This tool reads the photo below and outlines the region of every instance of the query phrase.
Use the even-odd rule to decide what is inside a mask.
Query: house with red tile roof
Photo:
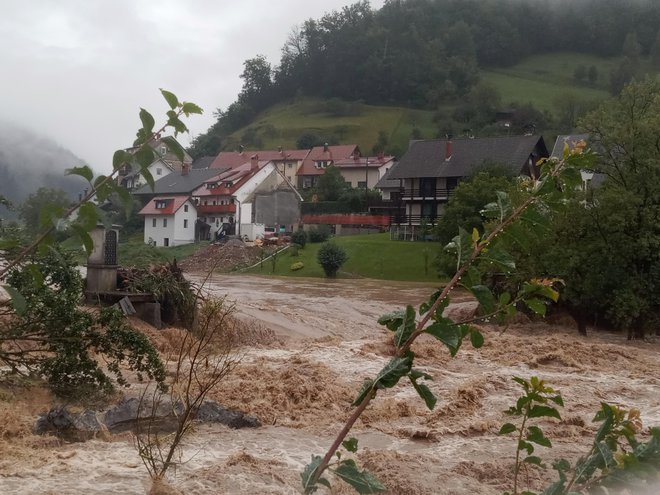
[[[347,158],[334,161],[334,166],[338,167],[345,181],[353,188],[374,188],[378,182],[394,164],[394,157],[381,154],[370,157],[364,157],[357,154]]]
[[[197,213],[195,205],[187,194],[177,196],[157,196],[149,201],[138,214],[143,215],[145,224],[144,231],[144,242],[160,246],[176,246],[195,242],[195,225],[197,218]]]
[[[298,189],[306,189],[315,187],[319,177],[324,174],[327,167],[333,165],[340,160],[346,160],[355,156],[359,156],[360,152],[358,146],[353,144],[349,145],[330,145],[326,144],[322,146],[317,146],[311,149],[306,157],[297,173],[297,185]]]
[[[215,176],[209,178],[192,193],[201,222],[208,226],[208,238],[213,239],[222,233],[245,236],[252,239],[259,234],[259,227],[271,226],[290,231],[300,222],[300,203],[302,199],[291,183],[272,160],[262,160],[260,154],[254,154],[244,164],[223,170]],[[227,166],[229,162],[225,161],[222,166]]]
[[[245,151],[241,149],[240,151],[221,151],[208,168],[234,168],[242,165],[248,161],[251,156],[258,155],[260,160],[273,162],[281,173],[293,184],[296,185],[296,175],[304,160],[310,152],[310,150],[285,150],[281,148],[276,150]]]

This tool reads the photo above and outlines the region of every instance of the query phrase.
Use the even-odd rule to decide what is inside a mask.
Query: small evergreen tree
[[[319,250],[317,258],[319,263],[323,269],[327,278],[335,278],[340,267],[347,261],[348,257],[344,249],[332,242],[326,242]]]

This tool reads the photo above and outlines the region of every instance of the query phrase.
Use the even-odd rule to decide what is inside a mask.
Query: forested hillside
[[[610,58],[605,64],[575,65],[574,73],[575,82],[596,92],[617,94],[626,82],[660,66],[660,2],[649,0],[568,0],[546,1],[524,0],[387,0],[382,8],[375,10],[365,0],[292,28],[277,66],[258,55],[246,61],[241,76],[244,82],[242,90],[233,104],[217,111],[218,120],[206,134],[197,137],[191,151],[196,157],[236,145],[235,132],[252,122],[259,113],[276,103],[303,96],[379,105],[403,106],[442,112],[468,102],[475,89],[483,85],[482,95],[493,88],[506,93],[508,81],[503,81],[498,71],[507,70],[530,57],[558,53],[578,54],[598,60]],[[465,124],[474,127],[473,121],[463,119]],[[557,80],[549,73],[548,80]]]

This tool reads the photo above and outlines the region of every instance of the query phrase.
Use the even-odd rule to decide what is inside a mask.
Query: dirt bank
[[[435,411],[428,411],[409,386],[402,384],[380,395],[358,423],[353,434],[360,440],[359,460],[383,480],[392,494],[498,494],[510,487],[514,442],[495,435],[500,425],[509,420],[503,413],[520,393],[510,377],[538,375],[557,387],[566,400],[562,422],[548,421],[543,426],[556,448],[542,454],[547,460],[560,456],[574,458],[585,451],[595,430],[591,420],[601,401],[641,409],[644,425],[660,425],[660,343],[626,342],[623,336],[609,333],[580,338],[572,328],[552,328],[543,323],[513,326],[505,333],[484,326],[486,345],[478,352],[466,346],[454,360],[431,338],[419,340],[414,349],[418,356],[417,366],[435,377],[429,385],[439,399]],[[323,454],[346,417],[361,381],[376,374],[392,351],[387,332],[376,324],[377,316],[405,303],[419,304],[433,289],[427,285],[361,280],[262,279],[257,277],[217,275],[210,280],[209,289],[236,302],[240,318],[257,319],[278,335],[271,343],[249,349],[237,370],[214,391],[211,398],[259,417],[265,426],[254,430],[233,430],[218,426],[199,426],[187,442],[182,461],[170,480],[178,489],[191,494],[224,493],[299,493],[299,473],[312,454]],[[25,442],[19,456],[0,448],[0,493],[32,494],[37,493],[145,493],[146,473],[129,437],[121,436],[79,444],[59,445],[38,442],[23,431]],[[453,311],[469,311],[469,301],[459,296]],[[529,476],[538,489],[545,474],[533,471]],[[331,493],[352,493],[338,483]],[[2,440],[15,446],[9,434]]]

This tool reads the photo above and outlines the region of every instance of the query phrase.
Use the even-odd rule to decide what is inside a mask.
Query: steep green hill
[[[481,72],[481,80],[491,84],[498,89],[505,103],[515,101],[524,103],[531,102],[539,109],[554,112],[558,100],[568,94],[572,94],[578,99],[588,101],[605,99],[609,97],[609,73],[620,62],[620,58],[604,58],[586,54],[572,53],[568,52],[539,55],[529,57],[513,67],[502,69],[494,69]],[[596,68],[598,78],[592,85],[585,76],[584,82],[577,82],[573,76],[575,69],[582,64],[587,70],[592,66]]]
[[[391,144],[404,150],[416,126],[423,137],[433,137],[436,132],[436,127],[432,120],[434,112],[397,107],[375,106],[357,103],[349,104],[351,110],[346,114],[327,110],[333,106],[333,102],[312,98],[302,98],[291,102],[278,104],[260,114],[254,122],[233,134],[230,139],[250,147],[245,137],[246,133],[256,135],[253,147],[265,149],[275,149],[279,146],[287,148],[295,148],[297,139],[303,134],[312,133],[324,140],[358,144],[365,153],[369,152],[378,139],[379,131],[385,131]]]
[[[358,144],[364,152],[371,152],[379,137],[379,132],[383,130],[388,139],[387,150],[401,152],[406,149],[411,138],[434,138],[443,133],[434,119],[435,111],[413,109],[396,106],[379,106],[342,102],[336,99],[299,98],[288,102],[275,105],[263,112],[251,123],[232,134],[228,142],[237,145],[241,143],[253,148],[274,149],[278,147],[295,148],[297,139],[305,133],[315,134],[323,140]],[[571,97],[578,101],[587,102],[602,101],[610,96],[608,90],[610,72],[619,62],[619,58],[607,58],[575,53],[556,53],[529,57],[518,64],[506,69],[481,70],[480,75],[482,82],[492,85],[499,91],[503,108],[513,102],[530,103],[539,110],[548,111],[553,117],[557,117],[557,104],[564,98]],[[580,64],[587,69],[593,66],[597,72],[597,79],[591,84],[585,76],[584,81],[577,81],[572,74]],[[445,103],[439,110],[445,120],[463,100]],[[552,122],[544,131],[549,134],[553,134]]]

